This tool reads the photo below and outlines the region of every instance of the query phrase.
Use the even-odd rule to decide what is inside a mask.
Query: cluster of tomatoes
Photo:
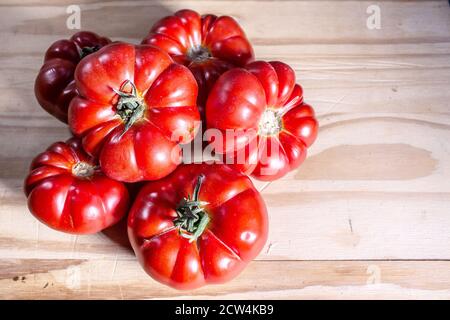
[[[201,15],[191,10],[181,10],[156,22],[140,45],[111,41],[92,32],[79,32],[68,40],[58,40],[47,50],[44,63],[36,79],[35,91],[38,102],[48,112],[68,125],[74,137],[65,142],[56,142],[33,160],[25,185],[29,209],[40,221],[57,230],[74,234],[92,234],[109,227],[128,215],[128,237],[139,261],[147,273],[160,282],[179,289],[190,289],[211,283],[221,283],[234,277],[260,252],[267,238],[268,220],[265,204],[249,177],[269,181],[277,179],[299,166],[306,156],[306,150],[316,138],[318,127],[312,107],[303,102],[303,90],[296,82],[293,69],[282,62],[255,61],[252,47],[238,23],[229,16]],[[216,162],[182,163],[182,146],[191,143],[196,135],[202,135],[215,152]]]

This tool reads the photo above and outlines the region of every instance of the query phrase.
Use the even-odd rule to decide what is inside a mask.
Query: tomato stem
[[[207,202],[200,201],[198,198],[201,185],[204,179],[204,175],[200,175],[194,188],[192,200],[189,195],[181,201],[176,210],[177,214],[177,217],[174,221],[174,225],[179,228],[179,234],[183,237],[189,239],[189,243],[195,241],[205,230],[210,220],[209,216],[204,210],[203,206],[207,204]]]
[[[145,109],[145,103],[138,93],[134,83],[129,80],[126,80],[119,90],[113,89],[115,93],[119,95],[119,99],[116,107],[117,111],[116,110],[117,114],[121,117],[125,124],[124,129],[120,137],[124,135],[133,124],[143,116]],[[131,85],[131,93],[125,92],[124,89],[127,85]]]
[[[187,56],[189,60],[196,63],[200,63],[205,61],[212,57],[211,53],[208,48],[207,48],[203,46],[195,46],[197,47],[193,47],[188,51]]]
[[[88,55],[97,51],[100,49],[100,46],[96,45],[96,46],[89,47],[85,47],[81,48],[80,53],[80,59],[82,59]]]

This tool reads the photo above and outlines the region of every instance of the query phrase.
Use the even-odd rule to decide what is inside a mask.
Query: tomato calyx
[[[191,62],[198,63],[204,62],[212,57],[212,55],[209,49],[203,46],[202,47],[201,45],[190,48],[187,53],[187,56]]]
[[[194,188],[192,199],[189,195],[181,201],[176,210],[177,218],[173,221],[175,226],[178,227],[179,233],[182,237],[189,239],[189,243],[195,241],[204,231],[209,223],[210,219],[203,207],[207,202],[200,201],[198,197],[201,185],[204,179],[204,175],[200,175]]]
[[[297,106],[299,101],[301,100],[301,97],[297,96],[280,109],[267,108],[262,114],[259,121],[258,126],[258,134],[264,136],[274,136],[278,135],[281,130],[283,129],[283,125],[282,120],[283,116],[293,108]]]
[[[282,122],[280,113],[276,110],[268,108],[262,113],[258,126],[258,134],[260,135],[269,136],[278,135],[282,128]]]
[[[80,161],[81,162],[78,162],[73,165],[71,170],[73,175],[80,178],[87,178],[91,177],[94,173],[95,171],[95,167],[92,165],[88,163]]]
[[[81,48],[80,53],[80,59],[82,59],[90,54],[95,52],[99,50],[100,48],[100,46],[99,45],[95,45],[90,47],[89,46]]]
[[[131,126],[138,120],[143,117],[146,107],[145,103],[143,99],[137,92],[137,90],[132,81],[126,80],[119,90],[113,89],[115,93],[119,95],[119,99],[116,107],[117,111],[116,112],[122,119],[125,124],[124,129],[121,136],[126,133]],[[122,90],[129,85],[131,86],[131,92],[126,92]]]

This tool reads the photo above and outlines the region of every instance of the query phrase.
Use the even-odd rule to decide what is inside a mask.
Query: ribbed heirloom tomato
[[[199,115],[196,103],[198,88],[192,73],[184,66],[173,62],[169,55],[158,48],[148,45],[135,46],[127,43],[113,43],[88,56],[78,65],[75,75],[76,85],[79,95],[72,100],[69,110],[69,125],[74,134],[82,137],[83,146],[90,155],[98,156],[102,170],[108,176],[120,181],[131,182],[160,179],[174,170],[181,160],[181,149],[178,143],[186,143],[192,140],[199,126]]]
[[[315,118],[313,107],[303,102],[303,91],[300,85],[295,83],[295,73],[288,65],[276,61],[270,62],[256,61],[249,64],[244,68],[239,68],[228,71],[219,78],[213,88],[208,98],[206,110],[207,127],[217,129],[220,134],[211,134],[209,138],[212,146],[218,153],[223,154],[227,163],[244,172],[258,179],[268,181],[278,179],[301,164],[306,156],[306,151],[316,138],[318,130],[318,123]]]
[[[222,164],[202,164],[181,165],[170,175],[158,181],[147,183],[139,193],[130,211],[128,219],[128,233],[130,241],[139,261],[147,273],[158,281],[178,289],[192,289],[207,284],[222,283],[234,277],[260,252],[267,238],[268,226],[267,212],[263,200],[248,177]]]
[[[32,161],[29,174],[25,181],[24,189],[28,199],[28,207],[35,217],[48,226],[60,231],[76,234],[89,234],[98,232],[118,222],[127,213],[129,202],[128,192],[123,183],[111,179],[103,175],[94,162],[82,149],[79,139],[72,138],[66,142],[58,142],[53,144],[44,152],[40,154]]]
[[[220,74],[233,67],[243,66],[253,59],[254,55],[252,47],[241,27],[231,16],[216,16],[211,14],[200,16],[197,12],[190,10],[180,10],[173,15],[165,17],[154,24],[149,33],[142,43],[156,45],[170,54],[174,60],[187,66],[193,73],[199,85],[199,93],[198,102],[202,115],[208,92]]]
[[[46,52],[43,65],[41,68],[35,81],[35,94],[38,101],[42,108],[63,122],[67,123],[67,113],[70,102],[76,94],[74,79],[75,68],[84,57],[111,42],[108,38],[103,37],[91,32],[78,32],[69,39],[58,40],[51,45]]]

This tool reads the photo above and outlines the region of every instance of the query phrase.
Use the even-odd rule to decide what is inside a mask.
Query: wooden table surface
[[[242,24],[253,44],[258,58],[283,60],[295,68],[299,82],[304,86],[306,100],[316,108],[321,127],[318,140],[310,150],[309,157],[300,169],[269,185],[258,184],[269,207],[270,221],[269,239],[262,253],[238,278],[226,284],[206,287],[194,291],[180,292],[156,283],[141,270],[119,227],[91,236],[74,236],[58,233],[37,222],[28,212],[21,183],[33,156],[55,141],[69,138],[68,129],[41,109],[34,98],[33,85],[46,48],[56,39],[68,37],[76,31],[66,28],[67,8],[73,0],[2,0],[0,6],[0,279],[0,298],[62,299],[83,298],[226,298],[314,298],[450,298],[450,9],[447,1],[377,1],[380,11],[381,29],[367,28],[372,1],[132,1],[77,1],[81,7],[81,27],[117,39],[138,43],[158,18],[182,8],[193,8],[200,12],[232,15]]]

